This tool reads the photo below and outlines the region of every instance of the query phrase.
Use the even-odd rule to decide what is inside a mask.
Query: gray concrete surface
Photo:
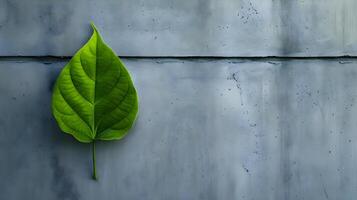
[[[71,136],[61,133],[50,112],[51,87],[65,61],[37,59],[18,59],[10,60],[2,58],[0,64],[0,199],[12,200],[25,199],[48,200],[92,200],[96,199],[115,200],[119,199],[162,200],[230,199],[265,200],[331,199],[350,200],[355,198],[357,183],[356,167],[357,117],[357,60],[351,60],[247,60],[225,59],[220,60],[188,59],[125,59],[124,61],[132,74],[140,97],[140,113],[135,127],[124,140],[113,142],[100,142],[97,148],[99,182],[91,181],[91,157],[89,145],[77,142]]]
[[[351,200],[357,196],[357,156],[356,152],[357,106],[357,58],[326,59],[322,56],[357,56],[357,23],[356,16],[357,2],[353,0],[183,0],[179,1],[169,0],[74,0],[70,1],[38,0],[27,1],[13,0],[0,0],[0,200],[34,199],[39,200],[169,200]],[[61,58],[49,58],[43,56],[72,56],[90,36],[90,20],[97,25],[105,40],[120,56],[148,57],[145,59],[123,59],[133,76],[140,98],[140,113],[136,125],[125,139],[113,142],[98,142],[97,151],[98,182],[91,180],[91,153],[89,144],[82,144],[60,131],[50,112],[50,102],[52,85],[60,70],[68,60]],[[218,59],[212,56],[234,57],[287,56],[308,57],[321,55],[320,59],[258,59]],[[207,59],[175,59],[153,58],[165,56],[205,56]],[[21,56],[38,56],[27,59]]]
[[[0,55],[13,56],[19,55],[32,56],[54,55],[59,56],[71,56],[88,38],[90,26],[89,22],[94,21],[106,40],[120,56],[282,56],[320,56],[357,55],[357,22],[355,14],[357,4],[356,0],[224,0],[126,0],[60,0],[33,0],[29,1],[15,0],[0,0]]]

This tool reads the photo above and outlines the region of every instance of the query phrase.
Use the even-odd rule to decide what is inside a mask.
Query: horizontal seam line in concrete
[[[345,55],[347,56],[118,56],[122,59],[167,59],[190,60],[219,60],[232,59],[264,61],[265,60],[329,60],[352,59],[357,59],[357,56],[351,56]],[[68,60],[72,58],[72,56],[0,56],[0,61],[9,61],[24,60],[47,61],[63,61]]]

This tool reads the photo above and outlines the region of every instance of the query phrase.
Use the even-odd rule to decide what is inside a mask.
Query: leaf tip
[[[91,21],[90,24],[93,30],[96,31],[97,31],[97,29],[93,21]]]

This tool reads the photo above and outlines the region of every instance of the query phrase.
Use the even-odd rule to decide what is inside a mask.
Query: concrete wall
[[[132,200],[216,200],[278,200],[325,199],[352,200],[357,194],[357,156],[356,152],[357,136],[357,58],[324,58],[324,56],[357,55],[357,37],[356,2],[352,0],[281,1],[271,0],[232,0],[220,1],[185,0],[121,1],[107,0],[41,1],[0,0],[0,199],[73,200]],[[90,33],[89,20],[93,20],[110,46],[121,56],[130,56],[123,59],[133,77],[140,99],[140,113],[135,126],[127,137],[119,141],[98,143],[97,152],[98,182],[91,180],[91,156],[90,145],[81,143],[60,131],[50,112],[50,101],[53,83],[68,59],[60,56],[71,56],[87,40]],[[250,56],[279,56],[282,58],[246,58]],[[299,59],[287,58],[298,55]]]
[[[256,56],[279,55],[302,56],[316,56],[357,55],[356,35],[357,31],[357,22],[355,13],[357,6],[356,0],[203,0],[70,0],[33,0],[29,1],[17,0],[0,0],[0,55],[29,55],[40,56],[44,55],[71,56],[84,42],[89,34],[89,21],[94,21],[107,41],[120,56]]]

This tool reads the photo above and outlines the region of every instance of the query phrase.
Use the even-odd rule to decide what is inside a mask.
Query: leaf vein
[[[122,73],[120,69],[120,73],[119,76],[116,80],[115,84],[114,85],[108,93],[97,100],[96,100],[95,104],[96,104],[103,100],[104,98],[105,100],[105,97],[109,96],[117,86],[119,83],[122,76]]]
[[[71,72],[69,72],[69,76],[72,84],[75,90],[79,95],[80,96],[86,101],[92,105],[94,104],[88,100],[85,96],[80,93],[78,89],[74,83],[73,78],[71,74]],[[70,67],[69,71],[71,71],[72,65],[70,65]]]
[[[127,97],[130,89],[129,85],[128,88],[123,98],[116,107],[113,108],[112,111],[111,111],[108,113],[104,115],[102,115],[102,116],[98,122],[98,126],[97,126],[98,128],[100,124],[104,117],[109,115],[118,109],[122,104]],[[116,124],[117,123],[121,122],[123,119],[127,117],[126,115],[125,117],[124,117],[119,120],[118,121],[118,122],[113,123],[107,128],[109,128]],[[103,132],[102,130],[101,132]]]
[[[72,106],[66,99],[63,94],[63,93],[59,87],[58,88],[58,89],[60,93],[59,93],[62,97],[64,101],[71,109],[78,117],[81,121],[85,123],[90,130],[90,126],[89,125],[82,117]]]
[[[79,58],[81,67],[83,70],[85,75],[91,80],[95,82],[95,79],[91,78],[88,73],[84,68],[84,66],[82,60],[82,53],[79,54],[80,60]]]

